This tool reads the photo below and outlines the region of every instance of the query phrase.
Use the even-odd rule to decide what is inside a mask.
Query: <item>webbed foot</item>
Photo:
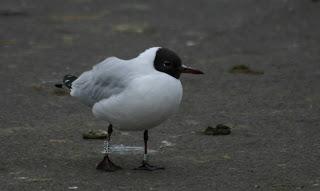
[[[103,160],[97,165],[96,169],[99,170],[109,172],[113,172],[117,170],[122,169],[121,167],[115,164],[110,160],[108,155],[104,156]]]
[[[162,167],[154,166],[149,164],[148,162],[144,161],[143,161],[141,166],[140,166],[136,168],[133,169],[136,170],[143,170],[152,171],[159,170],[163,170],[166,168]]]

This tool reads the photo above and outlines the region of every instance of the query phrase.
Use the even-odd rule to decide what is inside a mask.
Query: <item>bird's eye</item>
[[[169,67],[173,64],[169,61],[165,61],[163,62],[164,66]]]

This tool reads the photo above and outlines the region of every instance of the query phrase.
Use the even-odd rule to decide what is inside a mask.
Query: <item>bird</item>
[[[167,48],[161,47],[152,47],[147,49],[134,58],[125,60],[115,57],[109,57],[97,64],[93,66],[91,70],[83,72],[79,77],[69,74],[64,76],[61,84],[56,84],[56,87],[61,88],[64,86],[70,89],[70,95],[77,98],[86,105],[92,108],[92,112],[95,117],[102,119],[109,123],[106,139],[104,143],[104,156],[102,160],[96,167],[97,170],[112,172],[122,168],[110,160],[110,144],[113,127],[121,131],[143,131],[144,149],[144,153],[141,165],[134,170],[146,170],[150,171],[164,169],[164,167],[155,166],[150,164],[148,160],[148,130],[159,125],[175,113],[176,113],[182,100],[183,90],[180,79],[181,73],[198,74],[204,74],[202,71],[183,65],[180,57],[173,51]]]

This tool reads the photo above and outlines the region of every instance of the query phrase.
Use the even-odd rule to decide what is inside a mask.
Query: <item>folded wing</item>
[[[84,72],[79,78],[72,83],[71,91],[71,95],[78,98],[87,105],[91,106],[95,103],[103,99],[106,99],[112,96],[120,93],[124,90],[128,83],[130,79],[126,78],[130,72],[130,67],[126,67],[128,63],[124,60],[114,57],[110,57],[98,64],[93,67],[92,70]]]

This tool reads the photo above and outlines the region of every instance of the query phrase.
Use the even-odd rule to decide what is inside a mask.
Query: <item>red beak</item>
[[[181,68],[181,73],[185,73],[196,74],[205,74],[201,71],[190,67],[188,67],[184,65],[182,65]]]

